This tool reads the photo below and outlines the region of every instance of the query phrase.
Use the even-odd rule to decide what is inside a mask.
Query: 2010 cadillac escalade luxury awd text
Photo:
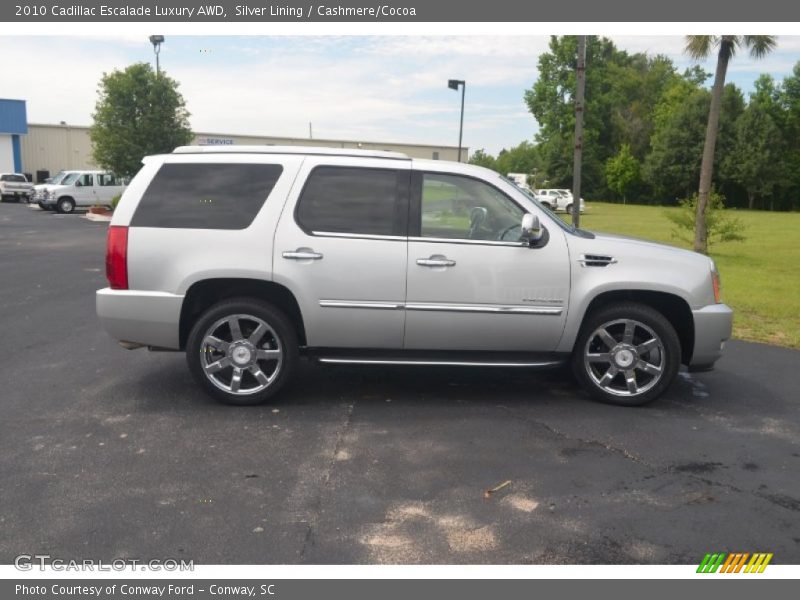
[[[111,287],[97,291],[97,312],[104,326],[125,347],[185,350],[191,372],[203,388],[223,402],[242,404],[260,403],[280,390],[302,356],[328,363],[543,367],[570,362],[575,376],[591,395],[606,402],[636,406],[657,398],[672,383],[682,363],[698,370],[712,368],[731,332],[732,311],[720,301],[718,273],[709,257],[668,246],[574,229],[495,172],[465,164],[413,159],[397,153],[286,147],[183,147],[168,155],[149,157],[124,194],[114,214],[108,234],[107,274]]]

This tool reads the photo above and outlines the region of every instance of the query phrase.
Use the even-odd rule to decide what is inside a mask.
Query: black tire
[[[572,204],[568,204],[565,208],[565,212],[568,214],[571,214],[572,210]]]
[[[290,378],[298,362],[298,342],[295,328],[283,312],[266,302],[247,297],[224,300],[214,305],[204,312],[193,325],[186,344],[186,357],[189,368],[198,384],[212,397],[222,403],[241,406],[261,404],[276,394]],[[250,393],[245,390],[239,394],[219,388],[205,372],[203,364],[207,360],[208,352],[218,352],[208,346],[202,347],[205,337],[216,323],[234,315],[246,315],[255,317],[268,325],[274,335],[273,344],[281,350],[281,359],[274,378],[265,389]],[[245,366],[241,368],[243,382],[248,379],[258,385]],[[248,320],[243,319],[242,335],[247,336],[245,329]],[[233,359],[229,357],[230,370],[235,371]],[[225,373],[220,369],[218,378],[225,378]]]
[[[626,406],[639,406],[651,402],[663,394],[675,380],[681,361],[681,348],[679,339],[674,327],[663,314],[647,305],[631,302],[604,307],[588,315],[581,328],[572,355],[572,367],[574,375],[583,388],[594,398],[605,403]],[[594,357],[610,346],[606,343],[602,344],[599,351],[589,344],[591,338],[592,345],[598,344],[599,337],[594,334],[603,326],[608,325],[606,329],[615,339],[621,334],[613,335],[626,325],[619,321],[634,321],[642,327],[634,327],[636,338],[627,346],[640,348],[646,338],[650,339],[652,333],[660,342],[661,346],[641,355],[643,362],[650,363],[653,355],[657,356],[660,369],[659,379],[645,371],[635,370],[633,388],[638,387],[641,378],[643,384],[641,394],[619,389],[627,386],[626,371],[620,370],[604,387],[600,385],[604,377],[599,377],[599,371],[606,365],[602,362],[591,366],[585,361],[585,354],[591,351]],[[608,367],[620,368],[613,357]],[[623,350],[623,342],[619,340],[617,348]],[[607,354],[612,357],[616,355],[609,348]],[[638,363],[638,352],[632,359]],[[598,376],[601,381],[595,381]]]
[[[58,213],[63,214],[68,214],[72,213],[75,209],[75,201],[71,198],[65,197],[59,199],[56,205],[56,209]]]

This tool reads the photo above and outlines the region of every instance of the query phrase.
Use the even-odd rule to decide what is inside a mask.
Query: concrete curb
[[[107,215],[100,215],[88,212],[81,217],[91,221],[100,222],[111,222],[111,216]]]

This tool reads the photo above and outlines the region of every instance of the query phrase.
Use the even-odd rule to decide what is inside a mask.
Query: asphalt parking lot
[[[94,314],[94,290],[104,286],[105,224],[30,209],[26,205],[0,204],[0,322],[4,343],[0,372],[2,415],[0,419],[0,562],[9,564],[17,554],[41,553],[65,559],[181,558],[199,563],[696,563],[709,551],[775,552],[774,563],[800,563],[800,396],[797,392],[800,352],[734,341],[713,373],[682,375],[666,397],[645,408],[629,409],[596,404],[558,374],[497,370],[328,367],[308,364],[274,404],[251,408],[225,407],[209,399],[194,385],[181,354],[121,350],[100,328]],[[512,482],[486,500],[483,491],[508,480]]]

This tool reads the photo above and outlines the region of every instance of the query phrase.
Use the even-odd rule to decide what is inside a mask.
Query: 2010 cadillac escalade
[[[574,229],[496,172],[465,164],[415,159],[395,153],[330,148],[266,147],[183,147],[168,155],[148,157],[120,200],[109,229],[106,261],[110,287],[97,291],[97,313],[106,330],[125,347],[183,350],[196,381],[215,398],[231,404],[258,404],[278,392],[302,356],[327,363],[483,366],[534,368],[570,363],[577,380],[598,400],[636,406],[658,398],[673,381],[681,364],[699,370],[712,368],[731,332],[732,312],[720,299],[719,277],[712,259],[699,254],[654,243]]]

